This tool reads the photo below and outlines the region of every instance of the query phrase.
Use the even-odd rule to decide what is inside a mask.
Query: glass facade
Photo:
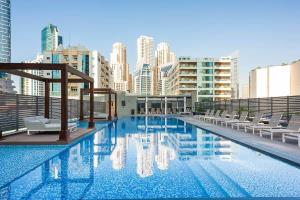
[[[47,51],[56,50],[58,46],[63,44],[63,40],[62,36],[59,36],[58,33],[58,28],[55,26],[51,24],[50,24],[44,28],[41,32],[41,48],[42,52]]]
[[[10,15],[11,17],[10,9],[11,3],[10,5],[10,0],[0,0],[0,62],[3,63],[10,63],[11,61],[11,25],[10,20],[11,22]],[[0,78],[3,78],[5,75],[5,73],[1,72],[0,73]]]
[[[52,83],[52,93],[53,95],[57,95],[60,94],[60,83]],[[59,54],[52,54],[52,64],[55,64],[60,63],[59,60]],[[60,78],[60,70],[53,70],[52,73],[52,78]]]
[[[89,75],[89,55],[83,55],[82,58],[82,72],[83,72],[88,75]],[[89,83],[84,83],[84,88],[89,88]]]
[[[58,38],[58,45],[63,45],[63,40],[62,36],[59,35]]]

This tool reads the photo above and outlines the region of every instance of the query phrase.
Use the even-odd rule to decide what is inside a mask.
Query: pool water
[[[0,199],[121,199],[144,198],[194,198],[209,197],[213,198],[222,197],[300,197],[300,169],[245,147],[184,122],[174,118],[152,117],[124,117],[112,123],[103,124],[97,124],[98,129],[92,134],[68,146],[8,146],[0,147],[0,165],[1,169],[0,192]],[[87,125],[81,123],[82,127]]]

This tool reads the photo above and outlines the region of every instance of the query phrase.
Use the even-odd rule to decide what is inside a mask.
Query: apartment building
[[[141,35],[137,40],[137,57],[136,70],[140,70],[144,65],[144,64],[148,64],[151,68],[153,65],[153,39],[152,37]]]
[[[196,93],[198,101],[205,101],[229,99],[233,97],[232,70],[232,61],[231,57],[223,57],[219,59],[212,58],[194,59],[187,57],[179,57],[178,62],[169,69],[167,73],[168,80],[167,81],[167,94],[174,95],[191,94]]]
[[[234,85],[232,81],[232,65],[230,57],[221,57],[220,59],[208,58],[204,58],[198,61],[197,80],[198,94],[198,99],[200,98],[203,100],[207,99],[208,100],[213,100],[215,101],[227,99],[234,98],[233,91]]]
[[[113,82],[113,86],[114,90],[119,91],[128,91],[129,89],[128,83],[129,81],[129,67],[127,63],[127,55],[126,46],[123,44],[119,42],[115,43],[114,43],[112,47],[112,51],[110,55],[110,65],[112,69],[113,73],[113,78],[114,78]]]
[[[128,80],[128,92],[131,92],[129,93],[133,92],[134,84],[133,77],[131,73],[129,73]]]
[[[59,46],[57,50],[47,51],[43,51],[43,63],[65,63],[86,74],[94,78],[95,81],[94,86],[96,88],[107,88],[112,86],[112,71],[107,60],[97,51],[91,51],[82,46],[73,46],[66,48]],[[69,97],[75,99],[79,98],[79,93],[81,88],[88,88],[88,84],[87,86],[86,83],[68,83]],[[52,83],[50,86],[50,90],[51,96],[60,96],[60,83]],[[48,71],[51,77],[56,78],[60,77],[60,71]],[[75,78],[77,77],[69,74],[69,78]]]
[[[151,95],[151,82],[152,84],[151,75],[151,70],[149,64],[144,64],[142,68],[136,71],[135,78],[134,77],[135,89],[135,93],[141,95]]]
[[[178,62],[170,68],[167,74],[168,79],[167,94],[178,95],[196,93],[197,89],[197,61],[188,57],[179,57]]]
[[[20,84],[21,94],[28,95],[39,96],[43,96],[44,94],[45,87],[43,82],[32,79],[21,77]],[[46,70],[25,70],[25,72],[42,77],[48,78],[52,77],[50,75],[50,72]],[[26,61],[24,62],[26,63],[42,63],[43,61],[43,56],[42,54],[38,54],[36,58],[37,59]]]

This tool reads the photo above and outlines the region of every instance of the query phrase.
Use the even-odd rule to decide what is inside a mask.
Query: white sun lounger
[[[58,119],[49,119],[45,118],[42,116],[36,116],[34,117],[28,117],[24,118],[25,127],[27,128],[27,134],[30,135],[30,132],[34,132],[32,131],[39,132],[53,132],[60,131],[61,129],[61,121]],[[77,127],[77,123],[68,123],[68,128],[70,132],[73,132]]]
[[[213,110],[207,110],[205,114],[206,115],[200,115],[198,116],[198,120],[204,120],[204,117],[207,117],[211,115],[212,112],[213,114]]]
[[[225,118],[219,121],[221,126],[224,125],[228,126],[227,125],[227,122],[230,121],[235,120],[235,118],[237,114],[237,112],[236,111],[232,111],[232,112],[229,118]]]
[[[217,124],[219,120],[221,120],[226,119],[226,118],[228,111],[226,110],[224,110],[221,115],[217,117],[211,118],[211,122],[214,124]]]
[[[277,128],[278,130],[280,123],[280,119],[281,119],[283,114],[281,113],[276,113],[274,114],[273,114],[270,120],[268,125],[264,124],[251,125],[247,125],[245,128],[245,132],[249,131],[247,130],[252,130],[252,134],[255,134],[255,131],[258,131],[266,129],[272,129]]]
[[[291,132],[287,133],[283,133],[282,139],[282,143],[283,142],[285,143],[287,139],[292,140],[296,140],[298,144],[298,147],[300,147],[300,133],[298,132]]]
[[[244,111],[245,112],[242,112],[239,118],[240,119],[231,118],[230,120],[226,120],[222,122],[224,123],[221,122],[221,125],[225,124],[226,126],[226,127],[231,124],[235,123],[239,123],[246,122],[247,116],[248,116],[248,112]]]
[[[246,133],[246,128],[244,127],[251,125],[258,125],[260,123],[261,117],[264,115],[260,113],[256,113],[256,114],[253,118],[251,122],[250,121],[242,122],[232,123],[232,127],[234,130],[235,126],[237,130],[240,130],[241,128],[245,128],[244,129]]]
[[[209,122],[214,119],[218,117],[220,117],[221,110],[217,110],[215,114],[213,116],[205,117],[204,120]]]
[[[285,138],[282,136],[285,134],[295,134],[300,133],[299,131],[300,125],[300,117],[295,115],[293,115],[289,121],[288,124],[287,128],[273,129],[260,130],[260,135],[261,137],[266,135],[269,136],[270,136],[271,140],[273,140],[275,135],[276,137],[278,134],[281,138]],[[281,140],[285,141],[284,139]]]

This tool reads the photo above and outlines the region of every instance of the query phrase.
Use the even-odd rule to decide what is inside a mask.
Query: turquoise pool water
[[[245,147],[174,118],[148,117],[127,117],[110,124],[97,124],[97,131],[75,143],[66,146],[0,146],[0,173],[1,177],[0,184],[0,199],[121,199],[144,198],[194,198],[209,197],[213,198],[220,197],[300,197],[300,169]],[[79,124],[83,127],[87,124]]]

